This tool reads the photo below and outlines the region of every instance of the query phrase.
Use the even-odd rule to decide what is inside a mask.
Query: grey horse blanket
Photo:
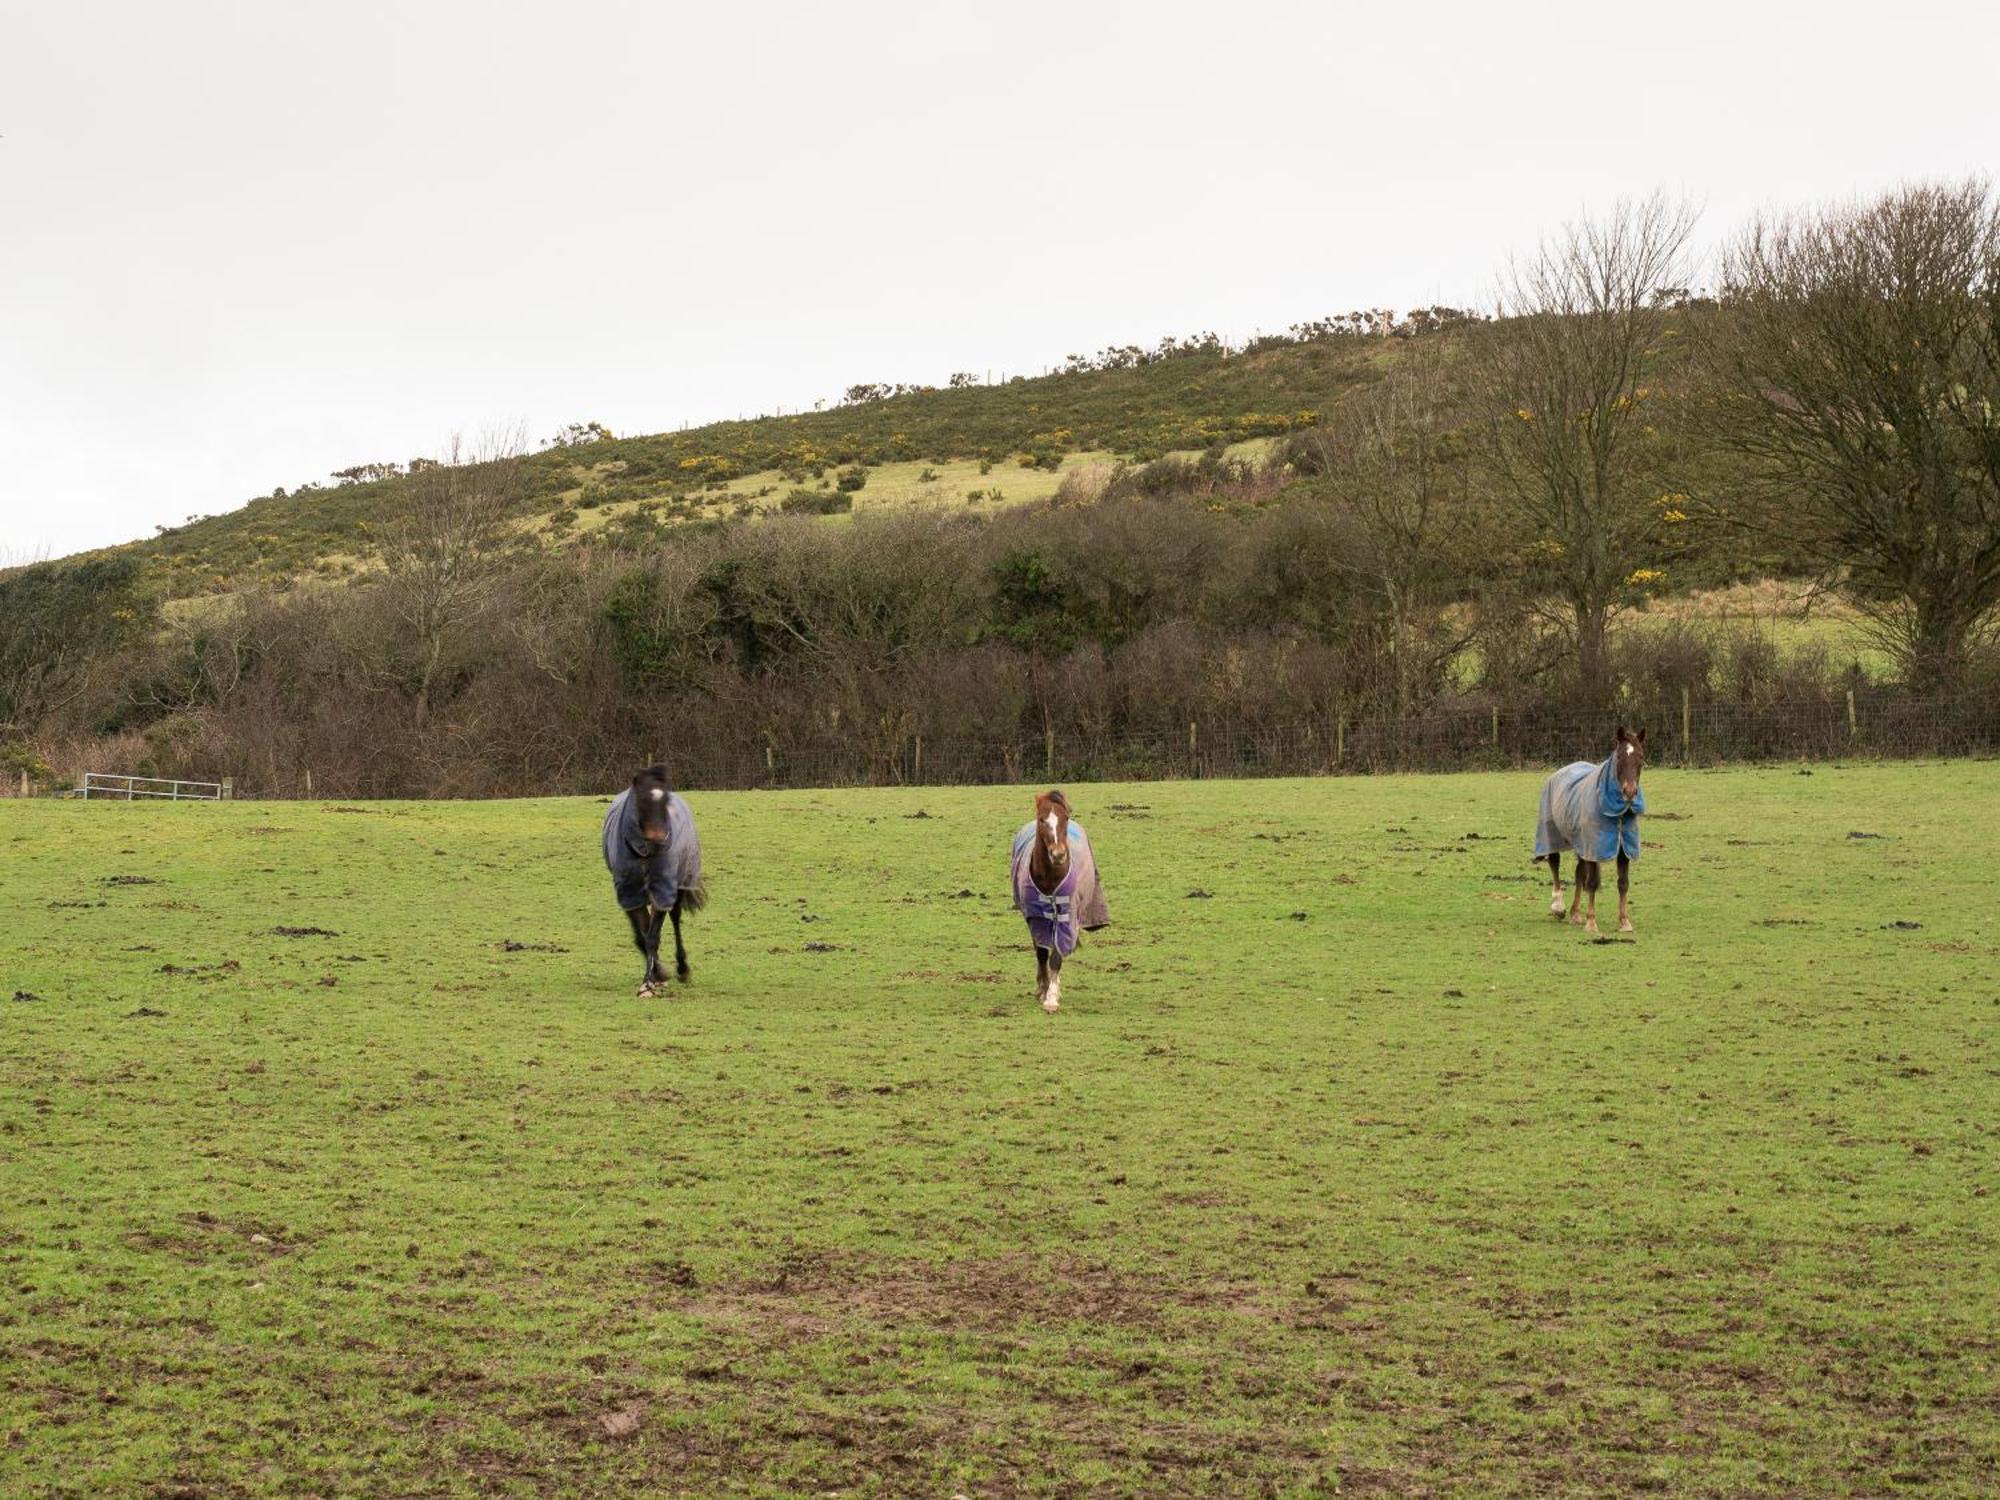
[[[1638,789],[1630,802],[1625,801],[1615,773],[1613,756],[1598,764],[1575,762],[1548,776],[1542,791],[1534,857],[1573,850],[1582,861],[1608,861],[1622,853],[1632,861],[1640,855],[1639,817],[1645,809],[1643,788]]]
[[[612,800],[603,823],[604,856],[620,908],[628,911],[649,905],[659,910],[670,910],[679,894],[688,893],[690,907],[699,905],[702,892],[701,854],[698,832],[687,804],[676,792],[668,795],[668,842],[663,846],[654,845],[642,836],[629,787]]]
[[[1038,824],[1031,820],[1017,834],[1012,843],[1011,868],[1015,905],[1027,922],[1034,944],[1067,958],[1076,948],[1081,931],[1095,931],[1109,925],[1107,902],[1087,834],[1077,821],[1068,822],[1069,869],[1055,892],[1044,895],[1030,875],[1030,858]]]

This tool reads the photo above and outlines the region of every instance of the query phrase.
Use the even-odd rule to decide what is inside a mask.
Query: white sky
[[[807,404],[858,380],[941,380],[954,369],[1032,374],[1070,352],[1210,328],[1233,336],[1347,308],[1480,300],[1506,256],[1567,216],[1660,187],[1696,199],[1710,240],[1754,210],[2000,164],[2000,5],[1472,3],[884,3],[732,5],[501,0],[0,0],[0,563],[131,538],[354,463],[437,452],[448,432],[522,423],[538,439],[570,420],[601,420],[620,433]]]

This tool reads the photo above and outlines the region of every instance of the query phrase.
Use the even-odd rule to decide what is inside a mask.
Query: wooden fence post
[[[1853,690],[1849,689],[1846,694],[1846,708],[1851,740],[1858,736],[1858,724],[1855,694]]]
[[[1684,684],[1681,695],[1682,699],[1682,760],[1684,765],[1692,764],[1691,749],[1691,689]]]
[[[309,801],[313,796],[313,787],[312,774],[309,767],[304,770],[304,784],[306,797]]]
[[[1050,780],[1054,780],[1055,752],[1055,736],[1052,728],[1045,728],[1045,774]]]
[[[1497,756],[1500,748],[1500,713],[1496,704],[1491,711],[1491,734],[1492,746]]]
[[[914,746],[914,767],[913,780],[921,783],[922,775],[923,751],[923,740],[921,735],[916,735]]]
[[[219,792],[220,800],[232,801],[234,796],[234,781],[232,776],[224,776],[221,780]]]
[[[24,767],[20,774],[20,796],[26,798],[30,796],[30,772]]]

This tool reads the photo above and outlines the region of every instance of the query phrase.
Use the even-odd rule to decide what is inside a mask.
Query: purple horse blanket
[[[1033,943],[1067,958],[1076,948],[1081,931],[1094,931],[1109,925],[1108,909],[1089,840],[1082,826],[1073,820],[1068,823],[1069,867],[1056,892],[1044,895],[1030,876],[1030,859],[1038,825],[1032,820],[1017,833],[1012,843],[1011,866],[1015,905],[1027,922]]]

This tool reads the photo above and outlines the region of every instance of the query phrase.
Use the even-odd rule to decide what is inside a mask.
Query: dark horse
[[[692,977],[680,931],[683,911],[699,911],[706,903],[706,889],[702,879],[700,843],[692,815],[685,801],[671,790],[665,768],[657,764],[635,775],[630,786],[613,799],[603,823],[603,851],[618,902],[630,921],[634,942],[646,959],[645,973],[637,993],[642,998],[652,997],[668,980],[658,954],[664,922],[672,920],[676,976],[684,984]]]
[[[1075,949],[1081,931],[1096,931],[1109,923],[1108,912],[1092,849],[1081,825],[1072,822],[1065,793],[1053,789],[1036,797],[1035,818],[1015,835],[1010,852],[1014,902],[1027,923],[1037,956],[1037,996],[1044,1010],[1053,1013],[1060,1008],[1060,974],[1064,959]]]
[[[1554,880],[1550,913],[1559,919],[1565,915],[1561,878],[1561,855],[1565,848],[1576,851],[1577,870],[1567,914],[1570,922],[1583,924],[1591,934],[1598,931],[1594,907],[1604,861],[1615,856],[1618,878],[1620,932],[1634,931],[1629,905],[1630,864],[1640,853],[1639,818],[1645,807],[1639,781],[1645,758],[1645,729],[1633,733],[1618,725],[1612,754],[1604,763],[1575,762],[1550,775],[1543,786],[1534,858],[1547,860]]]

